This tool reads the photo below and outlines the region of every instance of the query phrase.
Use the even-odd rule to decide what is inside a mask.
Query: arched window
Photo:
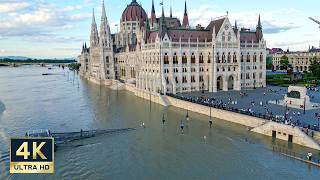
[[[106,56],[106,63],[109,63],[109,56]]]
[[[236,63],[237,63],[237,57],[235,52],[233,55],[233,62]]]
[[[224,43],[225,39],[225,32],[223,32],[222,35],[222,40]]]
[[[208,55],[208,61],[207,61],[209,65],[211,62],[210,52]]]
[[[225,53],[223,53],[222,56],[222,63],[225,63],[226,62]]]
[[[203,54],[201,52],[199,58],[199,63],[202,64],[204,63],[203,56]]]
[[[231,33],[229,31],[228,36],[228,41],[231,41]]]
[[[178,64],[178,58],[176,53],[174,53],[173,60],[173,64]]]
[[[216,57],[217,63],[220,63],[220,56],[218,51]]]
[[[196,62],[195,58],[196,60],[194,53],[192,53],[191,59],[191,63],[194,64],[196,63],[195,60]]]
[[[241,54],[241,62],[244,62],[244,57],[242,53]]]
[[[165,53],[164,60],[164,64],[169,64],[169,58],[167,54],[168,53]]]
[[[255,63],[257,61],[257,57],[256,53],[254,53],[253,60]]]
[[[247,58],[246,62],[250,62],[250,55],[251,54],[247,53]]]
[[[260,57],[260,63],[264,62],[263,61],[263,54],[261,52]]]
[[[229,51],[227,61],[229,64],[231,61],[231,53]]]
[[[185,53],[183,53],[182,60],[182,64],[187,64],[187,57]]]

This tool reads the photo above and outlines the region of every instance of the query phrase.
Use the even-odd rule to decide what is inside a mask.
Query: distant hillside
[[[0,56],[0,59],[5,59],[20,60],[27,60],[32,58],[21,56]]]

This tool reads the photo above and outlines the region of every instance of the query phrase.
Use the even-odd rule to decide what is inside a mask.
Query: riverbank
[[[255,117],[238,113],[210,107],[186,101],[172,97],[142,90],[138,90],[131,84],[127,83],[123,84],[119,82],[115,81],[110,84],[113,86],[117,86],[116,90],[125,90],[129,91],[133,93],[137,96],[150,101],[156,103],[160,104],[164,106],[172,106],[190,111],[208,116],[209,116],[234,123],[242,125],[247,126],[251,132],[253,132],[286,141],[313,149],[320,150],[319,142],[315,139],[310,137],[300,128],[274,122],[257,117]],[[319,136],[320,133],[315,132],[315,137]],[[96,81],[91,79],[92,82],[99,83]],[[111,89],[115,89],[114,87]]]

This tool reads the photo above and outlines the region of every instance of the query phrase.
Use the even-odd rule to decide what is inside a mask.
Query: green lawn
[[[317,82],[317,78],[315,77],[310,73],[305,73],[304,76],[303,80],[293,81],[290,80],[290,76],[286,74],[279,74],[267,75],[267,84],[272,85],[282,86],[283,87],[287,87],[291,85],[299,85],[304,86],[315,85],[319,85],[319,82]]]

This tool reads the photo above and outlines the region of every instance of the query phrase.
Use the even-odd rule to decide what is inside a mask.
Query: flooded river
[[[93,84],[82,79],[76,74],[56,68],[49,70],[43,67],[31,66],[24,66],[19,68],[5,67],[0,67],[0,180],[9,178],[16,179],[103,179],[318,179],[320,175],[320,169],[272,152],[272,146],[281,146],[297,152],[306,153],[311,151],[315,154],[320,153],[297,146],[289,145],[285,142],[275,141],[268,137],[248,132],[246,127],[215,119],[212,130],[209,128],[208,117],[189,112],[190,121],[185,123],[185,131],[182,135],[179,128],[180,120],[185,120],[186,111],[173,107],[166,108],[135,96],[131,93],[126,91],[112,91],[105,87]],[[8,156],[10,137],[23,136],[27,130],[48,129],[55,132],[79,131],[81,130],[138,127],[143,121],[146,125],[146,129],[140,128],[133,131],[101,136],[72,143],[60,148],[55,155],[55,173],[50,175],[10,175],[9,170],[9,156]],[[165,114],[166,124],[162,125],[162,114]],[[54,73],[49,76],[42,76],[41,73]]]

